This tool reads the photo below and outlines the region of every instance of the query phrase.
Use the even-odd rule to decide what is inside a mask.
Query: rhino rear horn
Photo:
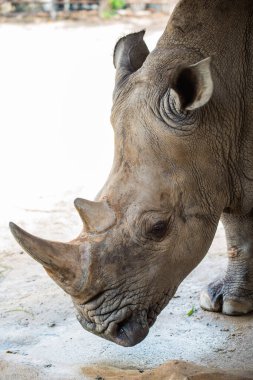
[[[89,261],[88,243],[80,243],[80,241],[67,243],[58,242],[45,240],[32,235],[22,229],[13,223],[10,223],[10,228],[12,233],[17,241],[23,248],[26,252],[42,265],[53,280],[67,293],[73,296],[78,295],[81,291],[84,285],[85,279],[87,276]]]
[[[113,58],[113,62],[116,69],[116,83],[123,79],[140,68],[149,54],[148,48],[143,39],[145,32],[143,29],[142,31],[135,33],[129,34],[119,40],[115,46],[114,51]]]
[[[80,198],[74,200],[74,204],[88,232],[99,233],[106,231],[114,225],[116,221],[116,217],[114,212],[106,201],[95,202],[87,200]]]

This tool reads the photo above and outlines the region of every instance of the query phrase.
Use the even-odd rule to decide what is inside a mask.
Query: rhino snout
[[[130,347],[135,345],[141,342],[148,334],[150,325],[149,325],[146,311],[139,313],[133,313],[130,311],[126,311],[123,315],[118,321],[111,321],[107,327],[103,327],[104,324],[97,324],[93,322],[90,322],[80,313],[77,314],[77,318],[80,323],[84,329],[97,335],[113,342],[119,345],[126,347]]]
[[[133,315],[131,317],[118,324],[117,326],[115,343],[118,343],[119,345],[126,346],[133,346],[141,342],[147,335],[149,331],[149,327],[148,323],[142,324],[144,323],[140,323]]]

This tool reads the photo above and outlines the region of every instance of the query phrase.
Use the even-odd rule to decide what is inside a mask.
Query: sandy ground
[[[226,249],[223,227],[219,226],[214,242],[206,258],[182,284],[174,298],[161,314],[145,341],[132,348],[122,348],[84,331],[76,320],[70,299],[51,280],[40,266],[21,250],[9,233],[7,224],[10,219],[33,233],[46,238],[66,241],[76,236],[81,231],[81,223],[73,206],[73,199],[79,196],[92,199],[103,183],[110,169],[113,152],[113,136],[109,121],[114,71],[112,64],[112,52],[115,41],[124,33],[144,27],[148,27],[146,40],[150,48],[154,47],[166,22],[164,17],[150,25],[147,19],[135,19],[134,23],[118,22],[101,25],[77,25],[51,24],[31,26],[0,25],[1,56],[0,67],[0,121],[2,136],[0,145],[1,184],[0,215],[0,379],[6,379],[122,379],[152,379],[173,378],[163,376],[161,372],[147,372],[151,368],[171,360],[185,361],[230,371],[242,378],[253,378],[253,317],[249,316],[236,318],[201,311],[198,301],[200,289],[225,269],[226,262],[225,253]],[[193,369],[179,362],[182,370],[174,379],[186,379],[184,370],[189,374]],[[173,372],[176,365],[174,361],[166,370]],[[193,306],[196,310],[190,317],[186,314]],[[215,374],[212,379],[225,378]],[[211,379],[202,375],[198,379]]]

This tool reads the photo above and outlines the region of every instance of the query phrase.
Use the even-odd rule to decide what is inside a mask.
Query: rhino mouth
[[[88,301],[82,304],[74,303],[77,313],[77,319],[84,329],[98,336],[122,346],[129,347],[133,346],[141,342],[148,334],[150,329],[154,324],[158,316],[162,310],[168,303],[177,289],[174,287],[162,293],[158,300],[155,298],[151,304],[141,304],[133,306],[129,299],[122,303],[122,298],[118,299],[119,308],[108,308],[109,300],[115,299],[115,294],[110,291],[100,293]],[[107,299],[107,304],[104,305],[105,299]]]
[[[103,328],[99,325],[93,322],[89,322],[84,316],[79,313],[77,314],[77,318],[80,323],[84,329],[94,334],[104,338],[117,344],[126,347],[130,347],[136,345],[146,338],[149,332],[150,327],[154,324],[157,316],[153,310],[147,311],[143,310],[140,312],[133,312],[129,311],[118,321],[114,321],[110,323],[107,327]]]
[[[135,318],[131,317],[124,321],[119,324],[118,323],[116,338],[115,342],[123,346],[133,346],[139,343],[148,335],[149,331],[149,327],[148,323],[145,325],[139,323]]]

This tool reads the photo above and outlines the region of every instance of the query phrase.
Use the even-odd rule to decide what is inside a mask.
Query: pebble
[[[47,326],[50,327],[55,327],[56,325],[56,323],[54,322],[50,322],[52,323],[48,323]]]

